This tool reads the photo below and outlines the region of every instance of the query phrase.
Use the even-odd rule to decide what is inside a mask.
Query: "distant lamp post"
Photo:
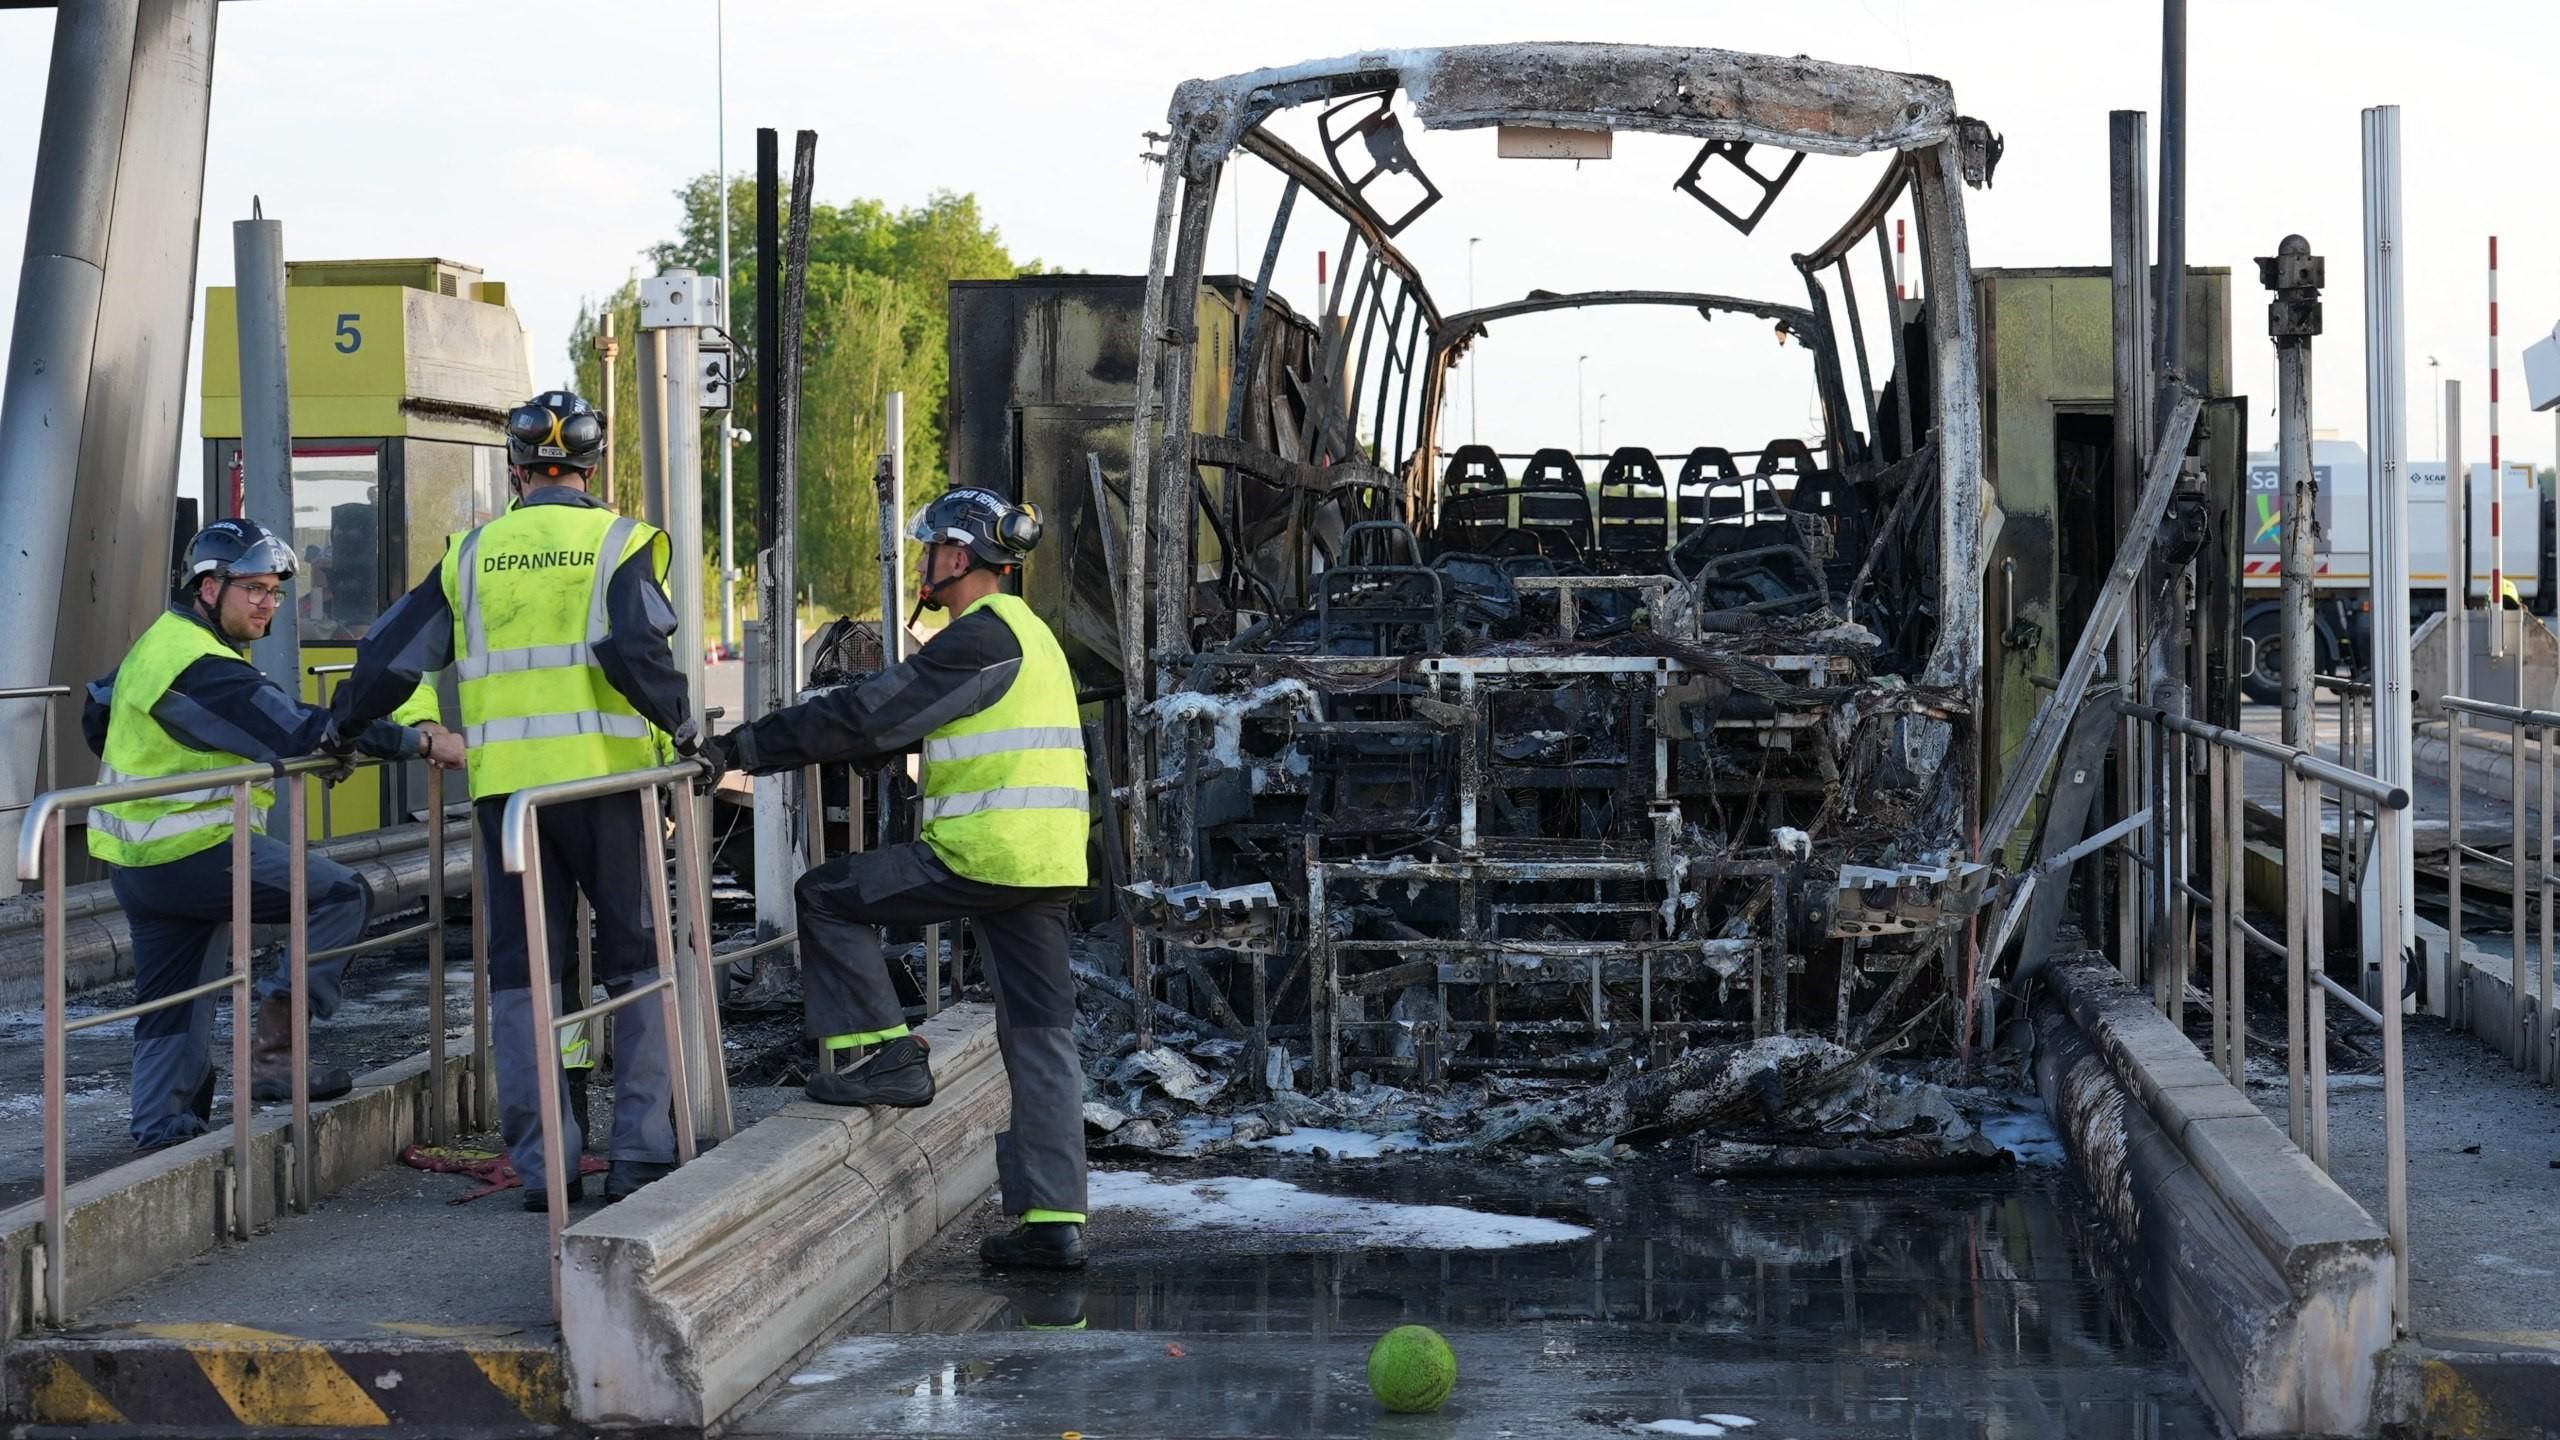
[[[1480,356],[1470,352],[1467,360],[1469,380],[1469,442],[1471,446],[1478,443],[1478,418],[1480,414],[1480,399],[1478,391]],[[1481,241],[1481,237],[1469,237],[1467,255],[1468,309],[1476,309],[1475,273],[1475,248]]]
[[[1597,398],[1597,429],[1598,453],[1604,455],[1609,454],[1606,437],[1606,427],[1607,421],[1606,404],[1609,397],[1607,392],[1601,392]]]
[[[2440,362],[2438,357],[2430,355],[2426,362],[2430,370],[2430,391],[2434,397],[2435,434],[2434,453],[2441,460],[2444,456],[2442,421],[2442,388],[2439,380]]]
[[[1588,451],[1588,437],[1585,422],[1585,406],[1587,362],[1589,357],[1585,354],[1577,356],[1577,452]]]

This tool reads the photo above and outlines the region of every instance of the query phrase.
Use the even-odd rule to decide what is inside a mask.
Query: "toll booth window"
[[[361,448],[297,447],[294,457],[294,543],[304,566],[296,586],[302,644],[350,643],[361,638],[382,609],[380,518],[382,467],[380,451],[371,446]]]

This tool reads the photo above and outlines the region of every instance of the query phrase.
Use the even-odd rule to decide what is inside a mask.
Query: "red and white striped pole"
[[[1905,280],[1905,220],[1898,217],[1895,221],[1895,239],[1894,244],[1896,297],[1898,301],[1909,299]]]
[[[2490,515],[2491,544],[2490,589],[2490,653],[2493,658],[2503,658],[2505,629],[2504,600],[2505,588],[2503,534],[2503,476],[2499,418],[2500,400],[2500,367],[2497,289],[2498,271],[2496,235],[2489,236],[2488,303],[2489,367],[2488,372],[2488,462],[2491,484]]]

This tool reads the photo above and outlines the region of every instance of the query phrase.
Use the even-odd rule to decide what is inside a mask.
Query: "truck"
[[[2370,562],[2367,458],[2360,443],[2318,438],[2313,444],[2313,470],[2318,489],[2313,586],[2316,673],[2361,674],[2370,668]],[[2274,452],[2252,452],[2248,465],[2243,568],[2243,635],[2249,642],[2244,693],[2262,704],[2281,699],[2281,546],[2284,500]],[[2509,601],[2546,617],[2560,607],[2560,567],[2554,564],[2553,502],[2528,463],[2511,461],[2504,464],[2502,546]],[[2447,573],[2445,463],[2441,460],[2410,461],[2408,512],[2412,624],[2442,610]],[[2466,520],[2470,561],[2469,595],[2475,605],[2491,603],[2491,481],[2487,462],[2470,464]]]

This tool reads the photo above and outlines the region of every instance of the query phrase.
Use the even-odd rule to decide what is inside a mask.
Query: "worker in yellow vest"
[[[553,1037],[534,1034],[531,985],[553,984],[574,953],[575,896],[584,894],[594,915],[596,979],[615,995],[648,981],[655,966],[646,878],[653,873],[637,791],[546,806],[537,813],[548,935],[527,936],[520,878],[502,872],[500,823],[508,796],[526,787],[651,769],[663,763],[664,747],[694,748],[689,692],[670,645],[677,619],[664,587],[672,552],[664,532],[611,510],[587,488],[605,448],[602,418],[577,394],[555,390],[538,396],[506,416],[513,503],[508,513],[454,539],[439,569],[401,599],[370,629],[334,702],[342,726],[392,710],[426,673],[454,666],[469,752],[468,778],[476,812],[491,974],[493,1046],[503,1139],[525,1188],[525,1209],[548,1208],[536,1069],[563,1060]],[[639,1003],[617,1012],[608,1202],[622,1199],[676,1166],[670,1083],[658,1006]],[[578,1156],[585,1138],[564,1102],[564,1154]],[[585,1199],[581,1177],[565,1180],[571,1201]]]
[[[340,750],[342,734],[379,757],[428,758],[451,769],[462,762],[461,738],[428,723],[415,730],[386,720],[341,732],[326,709],[301,704],[245,657],[288,599],[298,563],[290,545],[253,520],[227,518],[194,536],[171,604],[143,633],[111,676],[89,685],[83,732],[101,758],[100,783],[155,779]],[[95,805],[86,826],[88,851],[111,867],[109,880],[134,937],[136,999],[147,1001],[210,982],[229,966],[220,940],[232,916],[233,792],[212,788],[158,798]],[[210,1044],[214,1000],[208,995],[137,1019],[131,1127],[138,1150],[175,1145],[207,1128],[214,1091]],[[308,947],[323,952],[353,943],[366,927],[373,899],[362,877],[323,856],[306,856]],[[252,1087],[255,1099],[275,1103],[291,1096],[290,972],[282,960],[256,987]],[[249,903],[257,923],[281,923],[289,919],[290,850],[264,831],[272,786],[255,792]],[[325,1020],[340,1007],[349,956],[307,968],[309,1013]],[[342,1097],[354,1083],[343,1067],[313,1067],[308,1094],[317,1101]]]
[[[920,745],[925,763],[920,840],[842,856],[806,873],[795,887],[809,1034],[853,1063],[809,1082],[808,1098],[831,1104],[919,1108],[935,1094],[925,1044],[910,1028],[875,926],[909,927],[967,919],[983,942],[1012,1098],[1012,1130],[996,1139],[1002,1202],[1023,1224],[983,1243],[982,1258],[996,1265],[1080,1269],[1086,1197],[1082,1072],[1073,1033],[1076,1009],[1067,951],[1067,905],[1087,881],[1088,791],[1075,681],[1052,631],[1006,586],[1040,537],[1038,513],[980,488],[944,494],[920,512],[909,535],[924,545],[919,602],[956,617],[908,661],[711,739],[704,748],[706,769],[778,772],[818,763],[870,763]]]

